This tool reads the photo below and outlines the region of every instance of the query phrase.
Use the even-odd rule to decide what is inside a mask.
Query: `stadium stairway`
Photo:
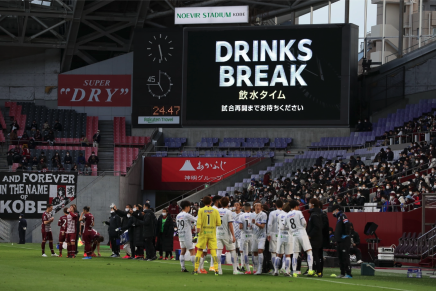
[[[99,160],[98,171],[114,171],[114,141],[113,120],[99,120],[98,129],[99,127],[101,138],[98,153]]]

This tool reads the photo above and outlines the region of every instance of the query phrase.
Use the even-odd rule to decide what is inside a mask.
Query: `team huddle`
[[[212,198],[207,196],[202,199],[205,206],[199,210],[197,218],[189,214],[191,204],[187,200],[181,203],[182,212],[178,214],[176,219],[178,228],[181,250],[180,261],[182,272],[187,272],[185,265],[185,253],[189,250],[194,269],[193,274],[208,273],[204,268],[204,257],[209,248],[213,260],[215,275],[222,275],[221,255],[224,248],[230,252],[234,275],[252,274],[249,263],[248,253],[252,253],[253,275],[261,275],[264,258],[265,241],[269,240],[269,250],[272,256],[272,262],[274,266],[274,276],[278,276],[279,271],[284,265],[285,271],[284,276],[291,276],[290,267],[292,258],[292,276],[297,277],[297,259],[301,249],[307,253],[308,275],[312,277],[316,273],[312,270],[313,262],[312,248],[306,230],[306,222],[297,201],[291,201],[284,206],[281,200],[276,201],[277,210],[272,211],[269,215],[262,211],[262,206],[260,202],[254,202],[254,212],[251,212],[251,206],[248,202],[242,208],[239,202],[235,203],[235,212],[229,211],[229,198],[216,196]],[[192,224],[196,225],[196,231],[198,236],[197,251],[194,260],[194,246],[192,242]],[[238,249],[239,258],[235,255]]]
[[[53,245],[53,237],[51,227],[52,222],[54,221],[53,212],[53,205],[49,204],[42,217],[42,257],[48,257],[45,253],[45,247],[46,241],[49,241],[49,245],[51,252],[51,256],[57,256],[62,257],[63,246],[64,242],[67,244],[67,258],[75,258],[77,249],[76,248],[76,242],[79,235],[81,235],[85,245],[85,252],[86,256],[82,259],[92,259],[92,257],[97,255],[94,252],[97,247],[98,254],[100,257],[100,243],[105,239],[93,228],[94,224],[94,216],[90,213],[90,209],[87,205],[83,208],[83,212],[79,216],[77,212],[77,208],[75,204],[72,205],[63,209],[64,215],[59,218],[58,225],[60,227],[59,240],[59,256],[54,252]],[[83,234],[78,222],[83,223]]]

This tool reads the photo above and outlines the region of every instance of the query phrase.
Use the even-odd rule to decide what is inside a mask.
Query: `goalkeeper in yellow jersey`
[[[196,246],[197,250],[195,265],[194,275],[198,275],[198,270],[200,262],[201,257],[204,249],[208,247],[211,253],[213,259],[215,271],[215,275],[218,276],[219,275],[218,270],[217,245],[216,231],[216,227],[221,226],[221,219],[218,210],[211,207],[212,200],[210,196],[203,197],[203,202],[205,206],[198,211],[197,224],[198,242]]]

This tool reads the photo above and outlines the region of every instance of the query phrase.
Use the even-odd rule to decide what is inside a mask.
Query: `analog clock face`
[[[151,95],[159,99],[168,95],[171,90],[172,85],[171,77],[165,72],[163,72],[159,70],[159,72],[158,76],[149,76],[148,81],[147,79],[148,90]]]
[[[155,61],[160,63],[164,62],[168,62],[172,56],[172,50],[174,49],[172,44],[172,40],[169,39],[167,35],[161,34],[155,34],[152,39],[148,41],[150,43],[147,47],[147,52],[146,52],[149,58],[154,62],[156,62]]]

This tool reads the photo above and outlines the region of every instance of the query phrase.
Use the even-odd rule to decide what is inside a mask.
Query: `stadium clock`
[[[157,76],[153,75],[149,77],[147,81],[148,89],[149,93],[154,97],[156,97],[159,99],[163,97],[166,97],[167,95],[171,90],[171,86],[173,85],[171,81],[171,77],[165,72],[163,72],[159,70],[159,72]]]

